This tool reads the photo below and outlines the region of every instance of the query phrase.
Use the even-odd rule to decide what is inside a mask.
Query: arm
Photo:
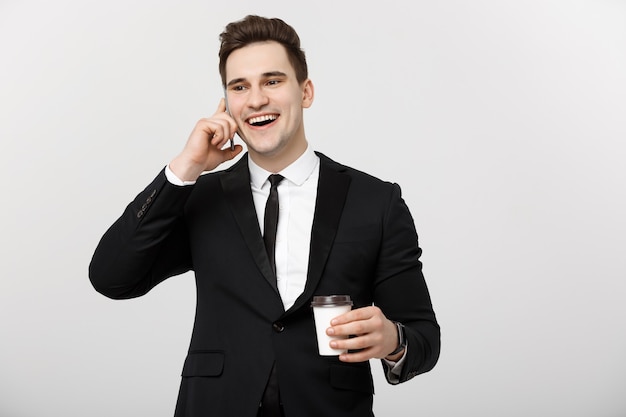
[[[405,352],[400,352],[392,357],[387,355],[397,347],[397,328],[391,320],[400,322],[405,325],[405,333],[407,340],[406,356],[403,361],[398,382],[403,382],[434,367],[438,359],[440,348],[440,330],[432,307],[429,293],[422,272],[422,266],[419,260],[421,253],[412,217],[402,198],[399,186],[394,184],[384,218],[383,231],[375,276],[374,306],[356,309],[335,319],[328,330],[328,334],[345,335],[357,335],[349,339],[334,341],[337,349],[358,349],[358,351],[341,355],[340,360],[348,362],[357,362],[377,358],[384,358],[394,361],[402,357]]]
[[[183,217],[184,207],[193,187],[179,187],[168,182],[162,171],[154,181],[129,204],[122,215],[103,236],[95,252],[89,267],[90,280],[96,290],[111,298],[128,298],[140,296],[168,277],[182,273],[190,269],[188,242]],[[221,148],[235,134],[236,124],[225,112],[224,100],[222,99],[215,114],[209,118],[198,121],[183,150],[170,164],[171,171],[182,181],[195,181],[203,171],[215,169],[219,164],[235,157],[243,149],[239,144],[234,150]]]
[[[190,264],[184,226],[181,218],[186,200],[193,187],[177,187],[167,182],[163,171],[126,207],[122,215],[107,231],[100,240],[89,266],[89,276],[93,286],[99,292],[111,298],[122,299],[140,296],[168,277],[184,272],[189,269]]]

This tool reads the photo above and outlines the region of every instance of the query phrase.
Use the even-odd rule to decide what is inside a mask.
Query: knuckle
[[[357,323],[356,322],[355,329],[356,334],[360,334],[364,333],[364,326],[361,322]]]

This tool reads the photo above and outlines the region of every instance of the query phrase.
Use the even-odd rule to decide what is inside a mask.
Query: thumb
[[[237,144],[236,144],[232,150],[228,147],[222,150],[221,153],[224,158],[223,162],[225,162],[231,160],[241,153],[243,151],[243,147],[241,145]]]
[[[211,171],[221,165],[221,164],[234,158],[239,154],[240,154],[243,149],[242,145],[235,145],[235,147],[232,151],[229,147],[223,149],[211,151],[209,154],[205,164],[204,171]]]

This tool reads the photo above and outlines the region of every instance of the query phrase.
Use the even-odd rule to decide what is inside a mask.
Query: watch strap
[[[405,330],[404,326],[402,323],[394,321],[395,326],[396,324],[398,335],[398,345],[396,349],[394,351],[387,355],[387,356],[391,356],[395,355],[399,353],[406,348],[407,342],[406,343]]]

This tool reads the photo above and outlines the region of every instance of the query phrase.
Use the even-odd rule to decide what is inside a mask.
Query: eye
[[[267,81],[267,85],[272,86],[278,85],[281,81],[276,79],[272,79]]]
[[[235,91],[244,91],[245,89],[246,88],[242,85],[236,85],[232,87],[232,90]]]

